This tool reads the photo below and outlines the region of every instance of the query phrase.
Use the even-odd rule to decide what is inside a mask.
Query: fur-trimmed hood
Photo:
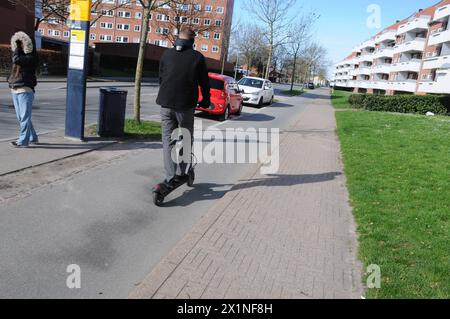
[[[14,34],[11,39],[11,50],[14,52],[17,48],[16,41],[21,41],[23,45],[23,49],[25,54],[30,54],[33,52],[34,48],[32,39],[24,32],[20,31]]]

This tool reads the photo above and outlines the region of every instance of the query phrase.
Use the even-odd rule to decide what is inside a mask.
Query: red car
[[[210,109],[196,108],[197,110],[202,111],[219,116],[220,120],[227,120],[230,114],[240,115],[243,107],[243,99],[237,83],[232,77],[213,73],[209,73],[211,91],[211,105]],[[199,102],[203,98],[199,87]]]

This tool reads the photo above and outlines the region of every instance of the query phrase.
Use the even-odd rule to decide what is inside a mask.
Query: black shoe
[[[30,144],[35,145],[39,145],[39,140],[35,140],[37,141],[30,141]]]
[[[23,145],[16,143],[18,142],[13,141],[12,143],[11,141],[11,145],[16,148],[26,148],[29,146],[27,145]]]

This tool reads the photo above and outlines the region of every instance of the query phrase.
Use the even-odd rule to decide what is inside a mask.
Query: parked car
[[[254,105],[261,107],[265,104],[272,105],[274,98],[274,90],[271,82],[267,80],[261,78],[251,77],[243,77],[238,83],[239,87],[241,90],[244,101],[245,104],[249,104]]]
[[[231,114],[241,115],[243,105],[243,98],[240,92],[239,86],[233,78],[223,75],[213,73],[209,73],[210,86],[211,90],[211,106],[209,109],[205,109],[197,107],[197,110],[206,112],[214,115],[218,115],[220,120],[227,120]],[[201,91],[199,86],[199,102],[203,99]]]
[[[314,83],[308,83],[308,89],[315,89],[315,87]]]

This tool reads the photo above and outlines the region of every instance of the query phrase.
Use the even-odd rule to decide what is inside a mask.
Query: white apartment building
[[[449,24],[450,12],[450,0],[444,0],[426,9],[419,11],[405,20],[399,21],[380,32],[373,37],[353,49],[352,53],[347,58],[335,65],[334,75],[331,83],[338,87],[351,89],[355,92],[383,94],[390,95],[401,93],[422,94],[432,93],[439,94],[450,94],[450,28]]]

